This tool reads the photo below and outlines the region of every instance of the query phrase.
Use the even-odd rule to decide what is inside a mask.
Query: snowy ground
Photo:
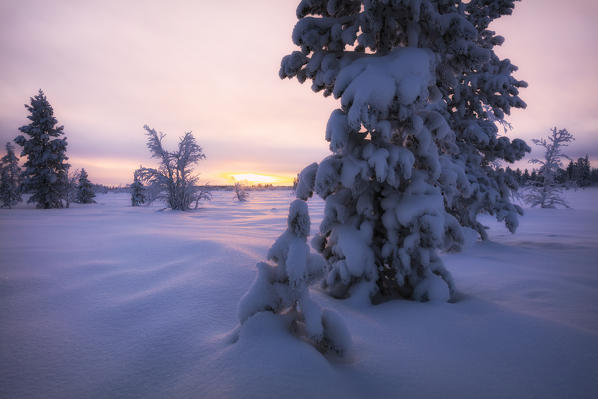
[[[231,192],[216,192],[214,200],[195,212],[160,211],[160,207],[131,208],[127,194],[98,195],[98,204],[59,210],[0,209],[0,398],[496,398],[598,398],[598,188],[568,192],[573,209],[528,209],[515,236],[489,219],[491,242],[470,244],[462,253],[443,256],[462,296],[458,304],[395,301],[376,306],[328,298],[314,290],[314,298],[324,306],[336,308],[346,321],[354,339],[354,349],[347,360],[327,359],[307,344],[286,333],[276,318],[265,313],[247,323],[238,342],[231,345],[229,337],[237,325],[236,305],[255,277],[255,263],[262,259],[275,238],[285,229],[287,207],[292,198],[288,192],[253,192],[248,203],[233,202]],[[313,230],[322,214],[322,201],[311,200]]]

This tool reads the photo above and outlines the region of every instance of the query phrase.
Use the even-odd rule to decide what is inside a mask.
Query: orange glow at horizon
[[[92,182],[101,184],[112,185],[118,185],[129,184],[132,180],[134,171],[143,163],[127,158],[99,157],[85,157],[71,156],[68,161],[71,166],[72,171],[86,168]],[[278,171],[273,172],[259,170],[259,165],[256,172],[251,172],[243,171],[243,167],[241,172],[223,172],[221,163],[217,162],[206,168],[197,167],[196,173],[201,176],[201,184],[230,185],[235,182],[244,182],[251,185],[264,184],[271,184],[277,186],[291,186],[297,174],[287,171]],[[118,174],[118,178],[113,178]]]
[[[231,179],[236,182],[245,181],[251,184],[262,184],[285,185],[291,185],[293,181],[294,176],[271,175],[267,174],[247,173],[231,173],[223,175]]]

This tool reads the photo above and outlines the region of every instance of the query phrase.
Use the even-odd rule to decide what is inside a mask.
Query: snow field
[[[99,194],[95,205],[76,205],[70,209],[37,210],[21,204],[17,209],[0,211],[0,398],[110,397],[145,398],[370,398],[598,398],[598,233],[597,188],[566,192],[572,209],[527,209],[515,236],[487,217],[482,222],[491,226],[489,243],[470,242],[464,252],[441,256],[455,280],[460,299],[457,303],[396,301],[373,306],[355,299],[336,301],[312,287],[311,296],[320,306],[337,310],[354,338],[352,352],[344,359],[324,357],[310,345],[289,334],[281,319],[265,312],[246,321],[236,343],[231,343],[238,324],[236,307],[256,276],[255,263],[263,261],[269,247],[285,228],[288,207],[293,198],[289,192],[252,192],[247,203],[233,201],[231,192],[215,192],[214,200],[191,212],[161,211],[159,206],[132,208],[128,194]],[[323,214],[323,201],[309,200],[313,235]]]

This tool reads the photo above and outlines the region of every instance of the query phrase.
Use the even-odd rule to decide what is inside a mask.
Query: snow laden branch
[[[533,158],[530,163],[540,165],[539,172],[540,181],[527,187],[523,199],[533,207],[540,205],[543,208],[553,208],[558,205],[569,207],[562,195],[564,185],[557,182],[557,174],[559,169],[563,167],[562,158],[570,159],[563,152],[563,148],[568,146],[568,144],[574,140],[574,136],[565,129],[559,130],[555,127],[551,129],[551,135],[547,138],[537,139],[533,139],[534,144],[538,145],[544,149],[544,159]]]
[[[169,207],[174,210],[188,210],[193,202],[197,208],[198,201],[210,198],[210,194],[205,188],[197,186],[198,176],[193,173],[193,167],[201,160],[205,158],[202,148],[198,145],[191,132],[187,132],[180,138],[177,151],[167,151],[163,146],[164,133],[159,133],[145,124],[147,140],[146,144],[153,157],[159,160],[159,168],[149,168],[141,167],[136,172],[136,177],[140,182],[144,182],[150,186],[150,192],[155,194],[149,200],[160,198],[164,199]]]

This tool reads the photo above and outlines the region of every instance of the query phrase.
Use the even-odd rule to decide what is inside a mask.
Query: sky
[[[19,135],[18,128],[27,123],[25,105],[40,88],[44,90],[68,139],[68,155],[73,168],[86,168],[93,182],[114,185],[130,183],[136,167],[155,165],[145,146],[144,124],[166,133],[166,146],[173,149],[182,133],[192,131],[207,156],[198,166],[201,182],[211,184],[231,184],[234,176],[251,179],[254,174],[269,176],[260,182],[287,183],[305,166],[320,160],[330,152],[324,137],[326,122],[337,101],[312,92],[308,83],[301,85],[295,80],[279,80],[278,73],[281,58],[296,49],[291,40],[298,0],[158,1],[0,1],[0,144]],[[491,27],[507,39],[496,52],[520,67],[515,76],[530,83],[520,95],[528,105],[527,110],[515,110],[508,119],[514,127],[507,136],[524,138],[531,146],[531,139],[548,135],[550,127],[566,128],[577,137],[566,153],[575,158],[589,153],[593,167],[598,166],[598,107],[595,97],[598,86],[598,26],[595,22],[598,5],[594,0],[524,0],[517,4],[514,14],[495,22]],[[542,156],[538,149],[531,156]]]

